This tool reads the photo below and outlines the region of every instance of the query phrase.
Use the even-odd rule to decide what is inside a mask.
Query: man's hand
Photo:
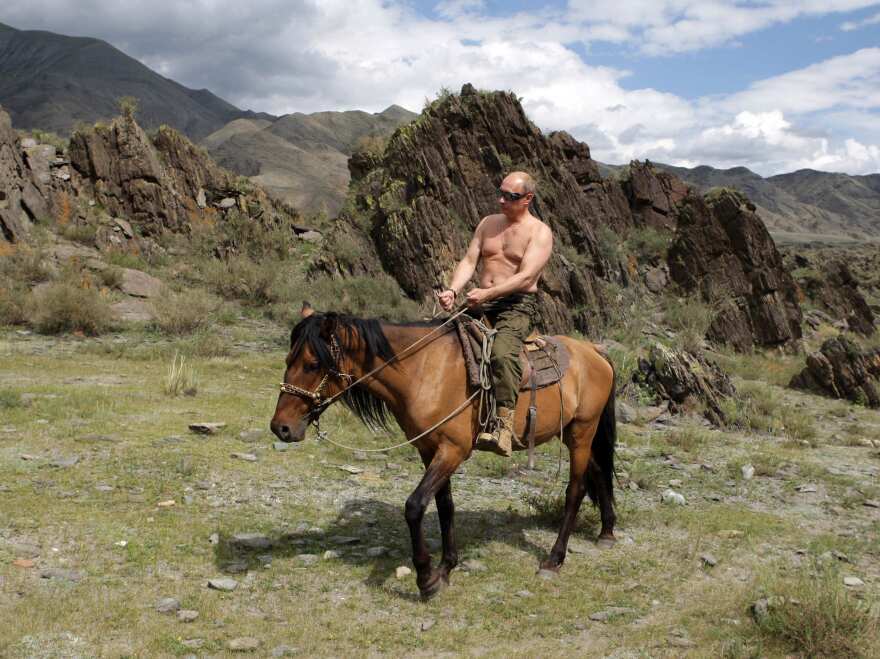
[[[447,312],[451,311],[454,305],[456,294],[453,290],[447,289],[437,294],[439,303],[442,309]]]
[[[480,305],[490,300],[490,294],[489,289],[479,288],[475,288],[467,293],[467,304],[469,308],[472,308]]]

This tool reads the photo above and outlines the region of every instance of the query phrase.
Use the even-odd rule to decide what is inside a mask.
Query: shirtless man
[[[550,228],[529,212],[529,205],[535,194],[536,186],[531,176],[524,172],[512,172],[502,182],[499,189],[500,213],[483,218],[477,228],[466,254],[454,271],[449,288],[438,294],[440,306],[448,312],[453,308],[455,299],[480,265],[479,286],[467,292],[466,303],[470,309],[479,308],[489,318],[497,332],[492,350],[491,361],[498,422],[492,433],[480,433],[476,448],[489,450],[510,457],[514,435],[514,412],[522,374],[519,355],[524,340],[530,333],[537,315],[537,283],[552,253],[553,239]]]

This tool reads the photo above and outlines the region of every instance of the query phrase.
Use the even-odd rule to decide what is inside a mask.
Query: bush
[[[24,406],[24,402],[21,396],[18,392],[8,389],[0,389],[0,409],[10,409]]]
[[[49,334],[56,334],[66,332],[80,332],[90,335],[97,335],[110,328],[112,315],[108,302],[94,288],[84,288],[65,282],[55,282],[33,295],[33,307],[30,313],[30,321],[38,332]]]
[[[98,272],[98,278],[103,286],[112,289],[117,289],[122,285],[123,279],[123,272],[121,268],[113,266],[110,266],[103,269]]]
[[[668,298],[664,304],[664,317],[669,326],[676,332],[676,348],[683,350],[694,350],[700,347],[715,315],[713,309],[696,297],[687,298]]]
[[[280,262],[272,260],[254,261],[247,257],[236,256],[224,261],[213,261],[208,263],[205,274],[207,281],[214,291],[226,299],[238,299],[247,304],[262,305],[274,300],[273,294],[281,266]]]
[[[97,228],[89,224],[70,224],[62,229],[61,234],[69,240],[80,243],[84,245],[93,247],[96,246],[97,234]]]
[[[27,308],[28,290],[21,284],[14,283],[4,286],[0,286],[0,324],[5,325],[18,325],[25,324],[28,318],[27,313]]]
[[[636,254],[639,258],[654,262],[665,260],[669,245],[673,234],[669,231],[665,231],[652,227],[645,227],[631,230],[626,239],[626,246],[628,250]]]
[[[169,335],[178,335],[189,334],[206,326],[211,319],[211,315],[218,307],[217,301],[204,292],[192,291],[177,293],[166,290],[163,294],[153,300],[152,305],[155,318],[152,322],[152,326],[163,333]]]
[[[856,601],[844,590],[839,573],[832,569],[824,570],[820,567],[813,574],[804,572],[792,580],[784,581],[777,577],[766,578],[760,585],[758,596],[768,600],[766,612],[760,611],[755,614],[756,624],[763,634],[787,647],[790,651],[805,657],[856,657],[869,656],[871,646],[877,649],[877,616],[871,612],[866,604]]]
[[[23,246],[13,246],[11,252],[0,255],[0,275],[7,281],[11,281],[27,283],[38,283],[50,279],[52,272],[44,253],[39,249],[35,249]]]

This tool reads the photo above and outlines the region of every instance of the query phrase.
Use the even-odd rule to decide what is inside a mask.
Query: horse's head
[[[270,426],[273,433],[283,442],[298,442],[304,439],[307,427],[322,410],[321,402],[339,390],[340,385],[338,372],[340,355],[339,343],[335,335],[337,321],[335,315],[310,315],[296,325],[291,334],[290,350],[286,358],[286,369],[278,401]]]

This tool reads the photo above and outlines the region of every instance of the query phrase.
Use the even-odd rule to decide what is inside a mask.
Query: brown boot
[[[477,450],[488,450],[504,457],[510,457],[512,454],[512,443],[515,436],[514,429],[514,410],[504,407],[499,407],[497,411],[497,423],[493,433],[482,433],[478,436],[476,446]]]

